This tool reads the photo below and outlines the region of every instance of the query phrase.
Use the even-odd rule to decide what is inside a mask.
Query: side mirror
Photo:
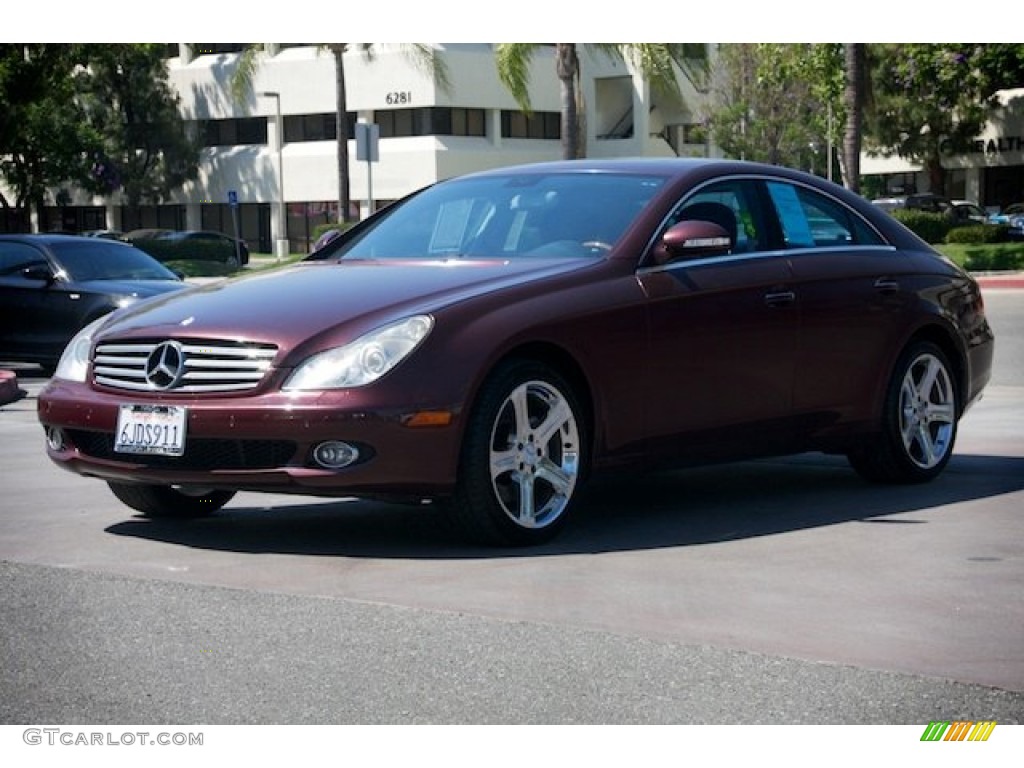
[[[322,250],[328,245],[338,238],[342,234],[342,230],[338,229],[329,229],[322,233],[313,246],[310,254],[314,254]]]
[[[713,222],[694,220],[677,223],[664,233],[653,254],[656,263],[663,264],[678,260],[725,255],[729,253],[734,244],[728,232],[721,226]]]

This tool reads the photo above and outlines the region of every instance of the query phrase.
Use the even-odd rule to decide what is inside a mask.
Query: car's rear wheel
[[[448,507],[461,532],[477,542],[493,545],[534,545],[551,539],[564,527],[583,476],[586,458],[584,422],[578,400],[567,380],[546,366],[532,361],[509,361],[498,368],[487,383],[470,417],[463,449],[456,492]]]
[[[180,488],[152,485],[108,482],[109,488],[120,501],[147,517],[158,518],[193,518],[207,516],[217,511],[230,501],[235,495],[234,491],[193,488]]]
[[[865,478],[875,482],[913,483],[930,481],[942,472],[952,455],[960,410],[956,385],[951,366],[944,352],[931,342],[918,342],[907,348],[899,360],[888,388],[882,419],[882,432],[875,441],[849,453],[850,464]]]

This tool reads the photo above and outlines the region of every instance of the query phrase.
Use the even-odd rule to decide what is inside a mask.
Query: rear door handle
[[[791,291],[781,291],[766,294],[764,298],[767,306],[772,307],[779,307],[791,305],[795,302],[795,293]]]

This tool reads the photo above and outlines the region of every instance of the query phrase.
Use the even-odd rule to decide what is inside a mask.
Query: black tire
[[[150,518],[171,518],[186,519],[208,516],[219,510],[234,497],[236,491],[212,490],[207,489],[188,492],[165,486],[108,482],[109,488],[121,502]]]
[[[474,542],[501,546],[528,546],[546,542],[562,531],[586,473],[586,427],[578,399],[566,379],[545,365],[533,361],[511,360],[498,367],[484,386],[470,417],[462,449],[456,492],[447,504],[449,515],[462,535]]]
[[[948,358],[938,346],[929,342],[915,342],[908,347],[900,357],[888,386],[882,417],[882,432],[875,440],[850,452],[847,457],[854,469],[868,481],[889,483],[919,483],[931,481],[942,472],[952,455],[961,409],[956,381]]]

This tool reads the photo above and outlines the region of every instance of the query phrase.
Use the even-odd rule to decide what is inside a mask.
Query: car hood
[[[592,267],[601,261],[574,259],[540,259],[525,261],[488,260],[310,262],[276,272],[221,281],[155,300],[122,312],[102,329],[101,336],[225,338],[272,343],[289,348],[325,335],[331,337],[325,343],[342,343],[386,322],[413,314],[434,312],[447,305],[547,277]]]
[[[184,282],[172,279],[156,279],[152,280],[93,280],[74,283],[74,287],[85,292],[121,296],[128,296],[140,298],[146,298],[173,291],[180,290],[187,287]]]

